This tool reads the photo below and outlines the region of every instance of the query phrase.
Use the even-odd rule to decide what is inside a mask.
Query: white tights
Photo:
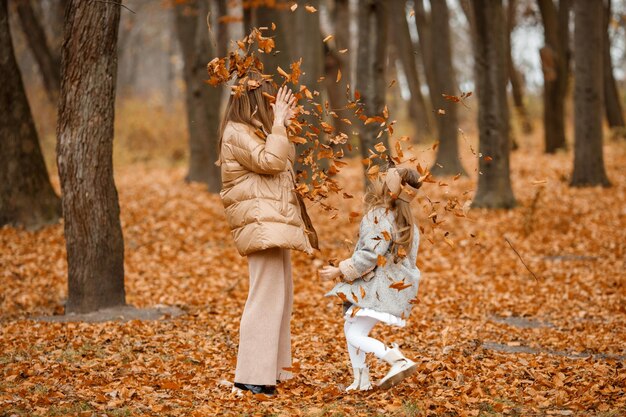
[[[367,336],[378,320],[370,317],[360,316],[346,319],[344,326],[344,331],[348,347],[348,351],[351,362],[353,368],[366,368],[365,353],[373,353],[377,358],[382,359],[387,352],[387,348],[382,342]]]

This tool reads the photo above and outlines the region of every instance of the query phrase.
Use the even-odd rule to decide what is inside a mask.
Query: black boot
[[[275,386],[267,385],[260,385],[246,384],[234,382],[234,386],[239,389],[252,392],[254,394],[262,394],[270,396],[275,395],[276,391],[275,390]]]

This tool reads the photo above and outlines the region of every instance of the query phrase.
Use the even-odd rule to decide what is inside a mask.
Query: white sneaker
[[[391,368],[382,380],[377,384],[380,389],[387,389],[396,385],[404,379],[414,373],[417,369],[417,364],[404,356],[397,347],[395,347],[388,351],[382,359],[391,365]]]
[[[346,388],[346,392],[352,391],[356,390],[365,391],[372,389],[372,385],[369,378],[369,368],[365,367],[366,368],[353,368],[354,381],[351,385]]]

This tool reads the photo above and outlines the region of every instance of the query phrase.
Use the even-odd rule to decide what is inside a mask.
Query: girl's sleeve
[[[272,133],[268,135],[264,143],[260,143],[242,134],[236,135],[231,139],[230,144],[234,158],[243,166],[247,169],[258,174],[275,175],[285,170],[287,166],[290,146],[285,127],[275,126],[272,129]]]
[[[353,281],[373,270],[377,265],[379,256],[385,256],[391,244],[392,228],[392,224],[382,210],[376,210],[369,213],[362,219],[360,227],[360,234],[358,248],[351,257],[339,263],[339,267],[346,281]]]

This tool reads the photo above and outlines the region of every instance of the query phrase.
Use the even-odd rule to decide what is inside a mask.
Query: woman
[[[295,112],[296,100],[290,89],[283,87],[276,93],[272,81],[251,70],[244,79],[239,80],[236,94],[231,95],[222,123],[219,162],[223,184],[221,196],[237,250],[248,259],[250,279],[249,293],[240,323],[240,337],[235,378],[235,388],[273,396],[276,383],[292,376],[286,369],[291,366],[290,322],[293,297],[290,248],[310,253],[317,247],[317,237],[308,217],[303,201],[295,190],[295,177],[293,170],[295,147],[288,139],[286,129]],[[269,97],[276,95],[274,104],[270,104]]]

